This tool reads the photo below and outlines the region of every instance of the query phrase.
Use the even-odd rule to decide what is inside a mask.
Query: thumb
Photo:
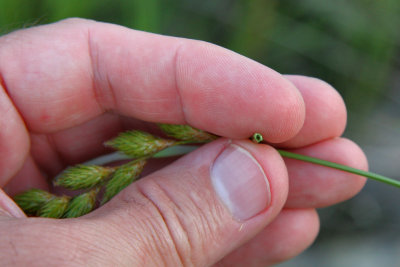
[[[119,258],[129,265],[146,266],[158,266],[162,265],[175,266],[203,266],[213,264],[254,236],[276,217],[285,202],[288,188],[286,167],[278,153],[268,145],[256,145],[249,141],[235,141],[221,139],[204,146],[164,168],[140,180],[123,191],[106,205],[88,216],[98,230],[101,237],[98,244],[105,244],[111,255]]]

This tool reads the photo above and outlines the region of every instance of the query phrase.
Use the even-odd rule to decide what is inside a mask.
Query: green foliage
[[[92,165],[77,165],[67,169],[54,181],[54,185],[63,187],[74,190],[91,188],[103,182],[114,170],[113,168],[104,167],[100,166]]]

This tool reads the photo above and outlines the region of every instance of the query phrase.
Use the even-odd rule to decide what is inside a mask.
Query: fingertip
[[[250,136],[256,131],[261,132],[266,140],[270,142],[281,142],[294,136],[302,127],[305,116],[305,107],[301,94],[291,82],[275,71],[248,58],[218,46],[204,42],[190,41],[181,46],[176,61],[176,77],[184,113],[188,123],[196,127],[230,138],[244,138]]]
[[[273,113],[267,126],[267,135],[266,141],[273,143],[283,142],[289,140],[297,135],[302,128],[304,124],[306,116],[306,109],[304,100],[298,89],[294,84],[287,80],[283,81],[279,78],[277,83],[281,84],[280,94],[275,98],[271,104],[271,109]],[[280,87],[275,84],[276,89]]]
[[[298,134],[293,138],[278,145],[286,147],[299,147],[308,145],[327,139],[341,136],[344,132],[347,120],[347,114],[345,104],[342,97],[340,95],[331,85],[322,80],[316,78],[297,75],[285,75],[285,77],[292,82],[301,93],[305,102],[306,114],[304,124]]]
[[[361,176],[327,167],[312,164],[292,159],[285,159],[289,174],[290,179],[288,199],[284,207],[293,208],[319,208],[335,204],[351,198],[361,190],[366,182],[366,178]],[[359,146],[350,140],[343,138],[336,138],[330,140],[318,143],[304,148],[292,150],[293,152],[337,163],[362,170],[368,170],[368,163],[365,155]]]
[[[343,153],[343,161],[347,163],[348,166],[361,170],[368,171],[369,166],[367,158],[361,147],[351,140],[346,138],[340,138],[342,145],[346,147],[346,153]],[[347,196],[344,196],[344,200],[352,197],[361,191],[367,181],[367,178],[357,175],[353,175],[352,174],[353,178],[348,188]]]
[[[220,261],[217,266],[268,266],[291,259],[299,254],[313,243],[319,231],[319,218],[317,212],[313,209],[283,209],[276,219],[269,225],[262,230],[258,235],[241,247]]]
[[[270,257],[268,260],[268,264],[276,264],[290,259],[298,255],[309,247],[315,240],[319,232],[320,226],[320,222],[318,214],[315,209],[284,209],[275,221],[271,225],[268,229],[268,237],[276,241],[270,248],[269,253]]]
[[[343,146],[347,147],[348,151],[349,152],[342,156],[344,156],[346,161],[349,162],[349,165],[355,168],[361,169],[367,171],[368,169],[368,161],[366,156],[361,147],[353,141],[347,138],[339,138],[339,139]]]

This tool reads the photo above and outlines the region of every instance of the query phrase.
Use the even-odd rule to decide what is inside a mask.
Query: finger
[[[291,159],[284,158],[285,162],[287,166],[289,175],[289,192],[288,199],[285,206],[292,208],[305,208],[310,207],[314,208],[332,205],[348,199],[352,197],[360,191],[367,180],[363,177],[326,167]],[[354,143],[347,139],[341,138],[337,138],[309,146],[304,148],[292,150],[293,152],[310,156],[334,162],[363,170],[368,170],[368,165],[367,160],[361,149]]]
[[[37,138],[32,138],[34,156],[39,165],[43,169],[53,169],[49,172],[53,177],[66,166],[79,162],[85,161],[106,151],[102,145],[105,141],[115,135],[122,130],[120,124],[123,119],[119,119],[116,115],[107,114],[99,117],[94,120],[82,125],[57,133],[51,135],[52,145],[36,142]],[[304,125],[298,134],[290,140],[277,145],[289,147],[299,147],[315,143],[338,136],[342,135],[346,122],[346,110],[342,99],[335,89],[326,83],[317,79],[303,76],[285,75],[300,91],[306,104],[306,117]],[[54,162],[55,158],[59,158],[60,164],[49,164],[49,162]],[[54,156],[54,151],[56,151],[58,156]],[[134,126],[139,127],[136,121]],[[45,137],[46,142],[50,137]]]
[[[269,266],[287,260],[296,256],[310,246],[317,236],[319,228],[319,220],[318,215],[314,209],[284,209],[272,223],[265,228],[255,237],[238,249],[221,260],[216,266],[255,266]]]
[[[102,145],[105,141],[118,133],[121,129],[121,120],[115,115],[108,114],[99,117],[94,120],[82,125],[57,133],[51,135],[52,145],[47,144],[49,137],[44,136],[46,143],[37,142],[36,134],[32,140],[34,156],[36,161],[42,169],[49,170],[48,172],[51,176],[55,175],[68,165],[87,160],[106,151]],[[283,143],[278,146],[297,147],[307,145],[338,136],[342,134],[346,123],[346,110],[342,99],[335,89],[326,83],[318,79],[302,76],[286,75],[285,77],[289,79],[298,88],[302,95],[306,105],[306,120],[300,132],[292,139]],[[55,164],[55,159],[59,159],[60,164]]]
[[[293,75],[285,75],[285,77],[295,85],[301,93],[305,103],[306,111],[305,121],[300,131],[291,139],[276,145],[283,147],[289,147],[293,148],[305,146],[342,135],[345,129],[347,117],[345,105],[342,98],[336,90],[324,81],[315,78]]]
[[[136,31],[113,25],[83,20],[67,20],[62,22],[15,32],[0,38],[0,76],[2,80],[2,95],[6,91],[11,99],[2,98],[2,106],[14,111],[11,100],[18,110],[0,117],[0,125],[9,125],[12,120],[15,125],[2,133],[0,143],[5,145],[1,153],[8,154],[12,148],[16,159],[6,157],[1,166],[10,166],[0,179],[4,182],[22,166],[29,142],[22,121],[16,114],[20,113],[28,129],[37,134],[51,133],[82,124],[109,110],[124,115],[152,122],[186,123],[219,135],[235,138],[244,138],[256,131],[264,134],[267,141],[276,142],[287,140],[297,133],[304,121],[304,104],[300,94],[295,87],[278,73],[251,60],[222,48],[202,42],[162,36]]]
[[[105,153],[110,153],[111,149],[104,147],[104,142],[113,138],[119,133],[125,130],[129,130],[133,129],[146,131],[158,135],[160,131],[156,125],[147,123],[131,118],[123,117],[113,114],[106,113],[99,116],[94,119],[80,125],[52,134],[31,134],[31,152],[36,162],[40,168],[51,176],[58,174],[64,167],[83,162]]]
[[[12,177],[9,182],[5,185],[4,190],[8,195],[13,196],[26,190],[33,188],[37,188],[49,191],[49,185],[47,179],[39,169],[34,161],[31,156],[28,156],[25,163],[22,167],[17,173],[17,174]]]
[[[47,191],[49,188],[48,182],[50,181],[65,168],[72,165],[83,162],[105,153],[110,153],[110,149],[105,148],[104,142],[112,138],[125,129],[142,129],[148,131],[152,131],[151,127],[137,120],[126,118],[119,118],[114,114],[104,114],[96,118],[83,124],[57,133],[45,135],[43,134],[31,134],[31,155],[28,156],[23,166],[8,182],[5,180],[1,186],[7,183],[4,189],[11,196],[28,189],[33,188],[40,188]]]
[[[104,114],[96,118],[80,125],[52,134],[31,134],[32,149],[31,152],[39,167],[51,176],[56,175],[60,171],[67,166],[83,162],[110,151],[104,147],[104,142],[114,137],[123,130],[121,122],[117,115],[111,114]]]
[[[28,135],[23,122],[14,106],[12,104],[4,90],[3,83],[0,74],[0,152],[0,187],[21,168],[29,151],[29,142]]]
[[[136,265],[160,265],[166,262],[173,266],[181,265],[209,266],[251,238],[271,221],[279,212],[286,198],[286,169],[279,155],[270,147],[256,145],[249,141],[241,141],[230,143],[226,138],[206,145],[172,164],[140,180],[129,187],[103,207],[85,217],[92,222],[97,222],[93,226],[101,232],[102,242],[108,246],[108,254],[120,257],[131,257],[129,261],[140,260]]]
[[[13,217],[16,218],[22,218],[26,217],[26,216],[22,210],[4,193],[4,192],[0,187],[0,220],[7,218]]]
[[[256,130],[264,134],[266,139],[272,142],[284,141],[297,133],[303,123],[304,117],[304,104],[300,94],[294,86],[278,73],[264,66],[225,49],[202,42],[156,35],[132,30],[114,25],[82,20],[68,20],[63,22],[16,32],[4,37],[0,41],[0,71],[9,94],[31,130],[40,133],[47,133],[71,127],[97,116],[105,110],[112,110],[121,114],[152,122],[187,123],[223,136],[241,138],[249,136]]]

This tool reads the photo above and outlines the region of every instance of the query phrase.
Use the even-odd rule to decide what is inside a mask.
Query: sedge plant
[[[208,143],[219,137],[210,133],[185,125],[158,124],[161,130],[168,138],[159,137],[142,131],[134,130],[121,133],[113,139],[105,143],[106,147],[111,147],[117,151],[111,157],[107,157],[107,161],[126,159],[125,163],[116,166],[98,165],[101,161],[97,160],[97,164],[87,163],[69,167],[53,180],[53,185],[79,192],[72,197],[65,195],[60,196],[38,189],[31,189],[15,196],[14,200],[27,215],[54,218],[71,218],[83,216],[96,208],[106,203],[122,190],[140,177],[146,163],[152,158],[175,156],[187,153],[197,148],[194,144]],[[400,181],[380,175],[312,157],[278,149],[281,156],[324,166],[367,177],[400,188]],[[263,143],[262,134],[256,133],[250,138],[256,143]]]

